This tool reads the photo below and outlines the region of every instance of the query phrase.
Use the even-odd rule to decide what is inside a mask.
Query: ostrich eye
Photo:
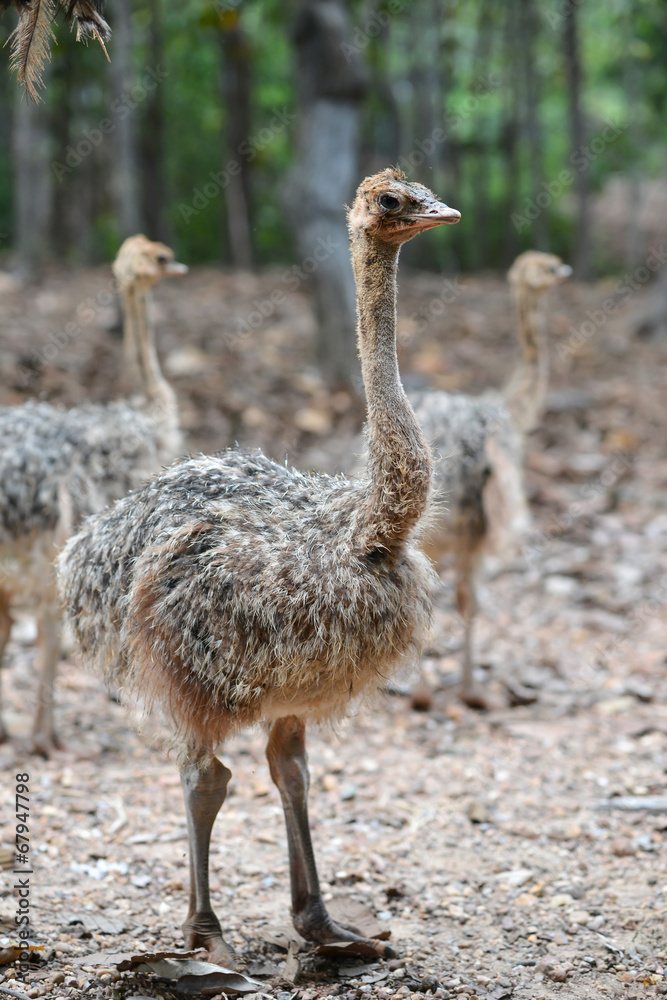
[[[379,197],[378,202],[381,208],[390,211],[399,207],[399,199],[389,194],[384,194]]]
[[[157,257],[157,262],[161,265],[167,264],[169,259],[167,254],[163,253],[159,253]]]

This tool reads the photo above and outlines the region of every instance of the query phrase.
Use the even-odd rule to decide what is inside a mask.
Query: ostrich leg
[[[457,607],[464,624],[464,638],[461,700],[470,707],[485,711],[489,710],[492,706],[474,680],[474,662],[472,637],[474,623],[478,608],[476,589],[477,561],[464,547],[463,551],[459,551],[457,561]]]
[[[285,816],[290,866],[293,923],[297,931],[308,940],[320,943],[347,941],[362,942],[373,947],[381,957],[394,957],[394,951],[383,942],[363,938],[355,928],[335,923],[326,910],[321,893],[310,833],[307,805],[309,779],[305,746],[305,723],[294,715],[277,720],[273,725],[267,747],[267,755],[272,779],[280,791]]]
[[[220,924],[211,906],[209,884],[209,851],[212,828],[216,817],[225,799],[231,772],[214,756],[204,759],[196,758],[181,766],[180,773],[185,802],[189,844],[190,872],[190,893],[188,914],[182,928],[187,949],[206,948],[211,962],[233,968],[235,964],[234,954],[223,938]]]
[[[10,605],[8,596],[0,589],[0,669],[1,671],[5,648],[9,639],[13,621],[9,609]],[[0,742],[7,740],[7,733],[0,714]],[[2,704],[2,698],[0,692],[0,709]]]
[[[58,616],[49,606],[43,611],[38,623],[39,676],[40,676],[37,698],[37,705],[32,734],[32,745],[34,752],[48,758],[54,749],[61,747],[55,732],[54,717],[54,688],[56,671],[60,653],[60,632]]]

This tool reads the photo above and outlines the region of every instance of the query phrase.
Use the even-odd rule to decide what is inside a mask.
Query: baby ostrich
[[[477,611],[476,581],[484,555],[500,550],[525,529],[528,517],[522,481],[523,439],[537,425],[546,392],[548,377],[548,360],[542,298],[546,291],[569,276],[572,269],[553,255],[528,250],[517,258],[508,275],[517,309],[521,355],[519,363],[501,396],[487,395],[477,398],[432,390],[410,396],[426,437],[441,460],[436,465],[435,481],[445,503],[439,508],[424,549],[436,563],[446,554],[453,553],[457,578],[457,607],[465,625],[461,698],[473,708],[487,708],[485,697],[475,684],[471,643],[473,622]]]
[[[56,743],[53,721],[53,685],[59,650],[60,607],[52,564],[58,546],[62,544],[83,515],[97,511],[135,487],[179,453],[180,443],[176,399],[160,372],[147,312],[147,297],[151,285],[164,276],[183,274],[188,268],[175,262],[171,250],[140,235],[124,241],[113,267],[124,309],[124,339],[127,361],[136,378],[140,394],[133,400],[66,409],[32,401],[21,406],[0,408],[0,548],[0,662],[11,631],[11,605],[24,603],[37,610],[40,681],[33,733],[33,748],[46,756]],[[7,735],[0,721],[0,741]]]
[[[323,904],[311,842],[307,810],[306,721],[340,716],[351,698],[384,684],[386,676],[420,648],[429,620],[434,572],[419,547],[419,523],[429,503],[432,470],[429,450],[399,379],[396,350],[396,278],[400,245],[426,229],[460,220],[460,213],[439,202],[427,188],[407,182],[403,174],[390,168],[363,181],[347,218],[358,301],[358,340],[368,408],[369,452],[367,479],[359,481],[304,474],[242,449],[182,460],[104,513],[90,517],[60,555],[59,576],[68,618],[82,651],[99,662],[118,685],[163,708],[179,739],[190,848],[190,906],[183,928],[187,947],[206,947],[212,960],[229,965],[234,959],[210,904],[208,867],[210,835],[232,773],[213,754],[231,732],[262,720],[271,723],[267,754],[271,775],[281,794],[288,838],[293,922],[305,939],[318,942],[363,940],[356,929],[334,923]],[[377,954],[389,955],[387,945],[372,941]]]

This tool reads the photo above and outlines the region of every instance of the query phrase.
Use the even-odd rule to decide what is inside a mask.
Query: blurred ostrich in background
[[[84,515],[97,511],[134,488],[178,454],[181,446],[176,397],[160,372],[148,310],[149,287],[165,276],[185,274],[187,267],[174,261],[172,250],[141,235],[125,240],[113,265],[124,313],[124,344],[126,361],[139,391],[134,399],[67,409],[33,401],[20,406],[0,408],[0,543],[0,664],[10,634],[12,619],[10,611],[13,604],[24,605],[37,613],[40,682],[33,731],[33,749],[47,756],[56,743],[53,714],[53,687],[60,648],[59,635],[60,608],[52,563],[58,549]],[[0,719],[0,739],[8,738]]]

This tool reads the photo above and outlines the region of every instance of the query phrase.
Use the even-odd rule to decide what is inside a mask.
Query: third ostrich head
[[[554,255],[536,251],[526,251],[517,257],[508,274],[508,280],[515,291],[520,287],[528,288],[536,292],[542,292],[553,286],[562,282],[572,274],[572,268],[562,262],[560,258]]]
[[[113,274],[121,291],[132,284],[143,285],[147,288],[154,283],[164,277],[186,275],[188,267],[175,261],[173,251],[162,243],[151,241],[143,235],[135,235],[125,240],[121,246],[112,267]]]
[[[371,239],[396,247],[424,231],[437,226],[456,223],[462,218],[458,211],[439,201],[429,189],[417,182],[409,182],[399,169],[389,168],[366,179],[359,187],[348,217],[349,228],[353,236],[360,230]]]

